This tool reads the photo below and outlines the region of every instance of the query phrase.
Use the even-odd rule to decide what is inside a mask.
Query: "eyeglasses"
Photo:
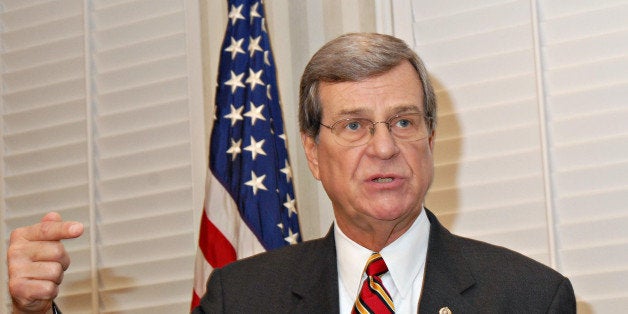
[[[375,126],[381,123],[386,124],[389,131],[395,139],[402,141],[416,141],[428,137],[428,132],[425,123],[424,115],[420,113],[397,114],[384,121],[374,121],[364,118],[346,118],[334,122],[329,126],[322,123],[319,124],[330,129],[337,144],[351,147],[360,146],[368,143],[375,132]]]

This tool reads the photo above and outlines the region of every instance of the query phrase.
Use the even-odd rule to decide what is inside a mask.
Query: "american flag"
[[[215,107],[215,117],[210,144],[210,158],[206,186],[205,204],[200,226],[199,247],[197,253],[192,307],[196,306],[205,291],[205,284],[211,271],[238,259],[301,241],[286,141],[273,60],[269,39],[265,26],[263,4],[261,0],[229,0],[228,24],[221,51]]]

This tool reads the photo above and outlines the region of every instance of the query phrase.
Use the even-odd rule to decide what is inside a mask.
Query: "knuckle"
[[[55,261],[59,261],[65,258],[66,256],[66,252],[62,244],[60,243],[55,243],[55,245],[53,245],[47,248],[48,251],[47,254],[50,258],[50,259]]]
[[[17,242],[23,238],[24,228],[25,227],[22,227],[15,229],[11,232],[10,237],[10,243],[14,243]]]
[[[10,246],[7,251],[7,261],[9,265],[15,260],[19,258],[21,251],[13,246]]]
[[[41,291],[45,297],[45,299],[53,299],[57,296],[59,288],[58,285],[51,281],[46,281],[41,285],[42,290]]]
[[[8,263],[7,268],[8,268],[9,278],[11,279],[15,279],[21,276],[18,275],[25,273],[23,272],[24,268],[22,264],[20,263]]]
[[[63,278],[64,271],[63,266],[59,263],[50,263],[48,267],[48,271],[51,276],[52,276],[54,281],[60,283],[62,278]]]
[[[47,238],[52,232],[52,230],[53,224],[50,222],[42,222],[40,226],[40,231],[42,235],[43,236]]]

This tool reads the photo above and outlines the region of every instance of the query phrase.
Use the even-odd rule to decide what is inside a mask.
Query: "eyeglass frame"
[[[357,147],[365,145],[370,142],[375,133],[375,126],[378,124],[385,124],[389,132],[394,139],[406,142],[418,141],[425,138],[429,137],[430,130],[429,129],[429,124],[428,120],[433,118],[428,116],[421,112],[411,112],[409,113],[404,113],[396,114],[391,116],[387,119],[383,121],[374,121],[370,119],[366,118],[356,118],[358,117],[343,118],[335,121],[328,125],[319,122],[319,125],[323,126],[330,130],[333,135],[334,140],[338,145],[348,147]],[[334,127],[340,123],[344,121],[349,121],[352,120],[364,120],[369,122],[370,124],[369,132],[370,136],[365,142],[357,145],[344,144],[340,142],[344,140],[339,135],[334,132]],[[421,116],[424,121],[424,127],[426,128],[426,132],[425,137],[420,137],[416,139],[407,140],[402,138],[399,138],[392,133],[391,122],[393,120],[405,116]]]

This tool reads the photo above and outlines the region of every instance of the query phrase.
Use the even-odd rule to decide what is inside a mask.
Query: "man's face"
[[[341,146],[334,139],[334,135],[329,128],[321,127],[318,142],[313,138],[302,135],[304,145],[310,168],[313,174],[322,184],[331,200],[338,225],[346,233],[358,234],[378,224],[409,226],[421,211],[424,197],[431,183],[433,175],[433,132],[427,138],[408,142],[396,140],[382,122],[375,126],[375,131],[369,142],[362,146],[352,147]],[[340,119],[351,117],[367,118],[373,121],[385,121],[394,114],[423,112],[423,99],[424,95],[418,75],[409,62],[405,61],[385,74],[357,82],[321,83],[319,93],[323,108],[322,123],[328,126]]]

